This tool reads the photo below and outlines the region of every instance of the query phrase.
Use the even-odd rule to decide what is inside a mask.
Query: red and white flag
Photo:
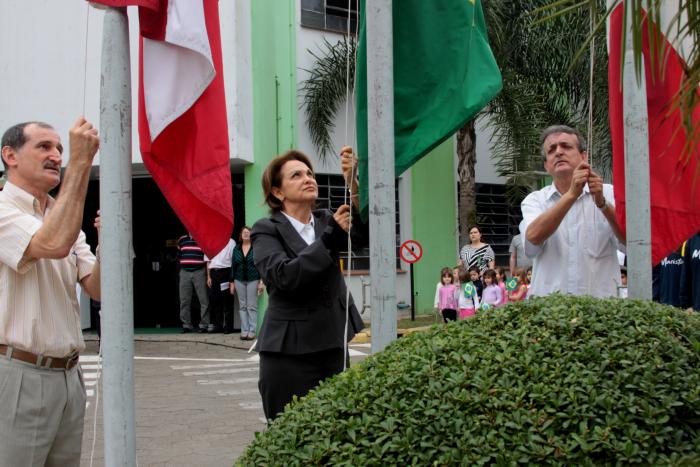
[[[233,226],[233,217],[229,146],[219,25],[218,0],[99,0],[96,2],[112,6],[139,5],[140,40],[139,73],[139,132],[141,153],[146,166],[180,220],[209,257],[215,256],[228,242]]]
[[[644,66],[648,125],[652,258],[652,264],[656,265],[700,229],[700,178],[698,174],[698,153],[691,154],[688,164],[682,166],[679,162],[688,138],[682,124],[680,111],[671,105],[681,86],[684,64],[681,52],[663,35],[660,49],[665,58],[664,62],[652,59],[646,17],[642,23]],[[622,41],[625,10],[621,1],[610,14],[608,43],[609,53],[609,109],[613,156],[613,170],[616,210],[618,222],[624,232],[626,228],[625,181],[624,160],[624,125],[621,63],[625,58],[625,50]],[[673,19],[674,11],[667,11],[678,7],[673,2],[667,2],[662,11],[663,18]],[[696,108],[692,116],[694,125],[700,124],[700,109]],[[654,25],[662,32],[667,31],[664,26]],[[625,73],[635,71],[626,68]]]

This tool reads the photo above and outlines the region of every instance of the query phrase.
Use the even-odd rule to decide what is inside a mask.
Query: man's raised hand
[[[81,115],[69,131],[69,141],[70,145],[71,159],[79,163],[87,163],[91,165],[94,157],[98,151],[100,142],[97,129]]]

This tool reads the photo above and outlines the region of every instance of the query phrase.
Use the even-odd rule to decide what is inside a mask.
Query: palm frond
[[[623,27],[623,44],[627,39],[628,30],[631,31],[631,41],[634,58],[634,69],[638,83],[642,78],[642,38],[645,26],[649,39],[649,52],[654,80],[657,73],[663,74],[668,52],[664,47],[664,36],[676,50],[683,50],[682,45],[688,45],[685,56],[685,69],[680,91],[669,103],[670,111],[680,110],[683,129],[687,137],[687,143],[679,158],[678,166],[681,170],[688,166],[692,158],[700,159],[700,128],[694,124],[693,115],[697,110],[700,99],[698,92],[700,85],[700,7],[697,0],[676,0],[677,11],[669,21],[665,30],[654,25],[661,25],[663,0],[636,0],[624,2],[625,13]],[[553,12],[546,19],[553,19],[566,11],[585,10],[596,4],[599,0],[551,0],[539,10],[545,12]],[[617,0],[607,10],[605,16],[598,24],[598,29],[603,29],[604,21],[613,9],[623,1]],[[650,21],[644,22],[645,16]],[[623,60],[620,67],[624,67]]]
[[[321,160],[325,160],[326,156],[335,152],[332,146],[331,133],[334,127],[334,121],[341,104],[347,100],[347,71],[348,61],[346,57],[350,56],[349,69],[350,80],[349,87],[352,88],[355,72],[355,39],[351,36],[344,36],[337,43],[332,44],[325,39],[318,53],[308,50],[315,60],[313,67],[309,70],[304,70],[309,73],[309,77],[301,83],[300,92],[302,99],[302,105],[305,109],[306,120],[311,139]]]

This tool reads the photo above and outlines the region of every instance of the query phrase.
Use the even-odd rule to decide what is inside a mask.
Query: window
[[[316,178],[319,192],[318,201],[318,209],[329,209],[334,211],[345,202],[344,194],[345,190],[344,181],[341,175],[316,174]],[[370,270],[370,258],[369,247],[363,248],[353,248],[352,265],[353,270]],[[396,268],[400,268],[400,260],[398,255],[399,251],[400,243],[399,212],[398,187],[398,181],[397,179],[395,191],[396,205],[395,204],[396,216],[395,222],[396,226]],[[340,252],[340,258],[347,258],[347,252]]]
[[[350,30],[353,34],[357,31],[358,11],[358,5],[357,0],[301,0],[301,25],[305,27],[326,30],[343,33],[347,33],[348,27],[348,6],[350,6],[349,12],[350,16]]]

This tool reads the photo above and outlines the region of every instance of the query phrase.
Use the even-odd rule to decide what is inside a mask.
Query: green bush
[[[324,383],[306,397],[293,403],[264,433],[260,433],[238,461],[239,465],[389,465],[556,464],[577,465],[610,464],[700,465],[700,317],[673,308],[642,301],[554,296],[521,302],[481,314],[470,320],[437,326],[398,340],[385,350]]]

